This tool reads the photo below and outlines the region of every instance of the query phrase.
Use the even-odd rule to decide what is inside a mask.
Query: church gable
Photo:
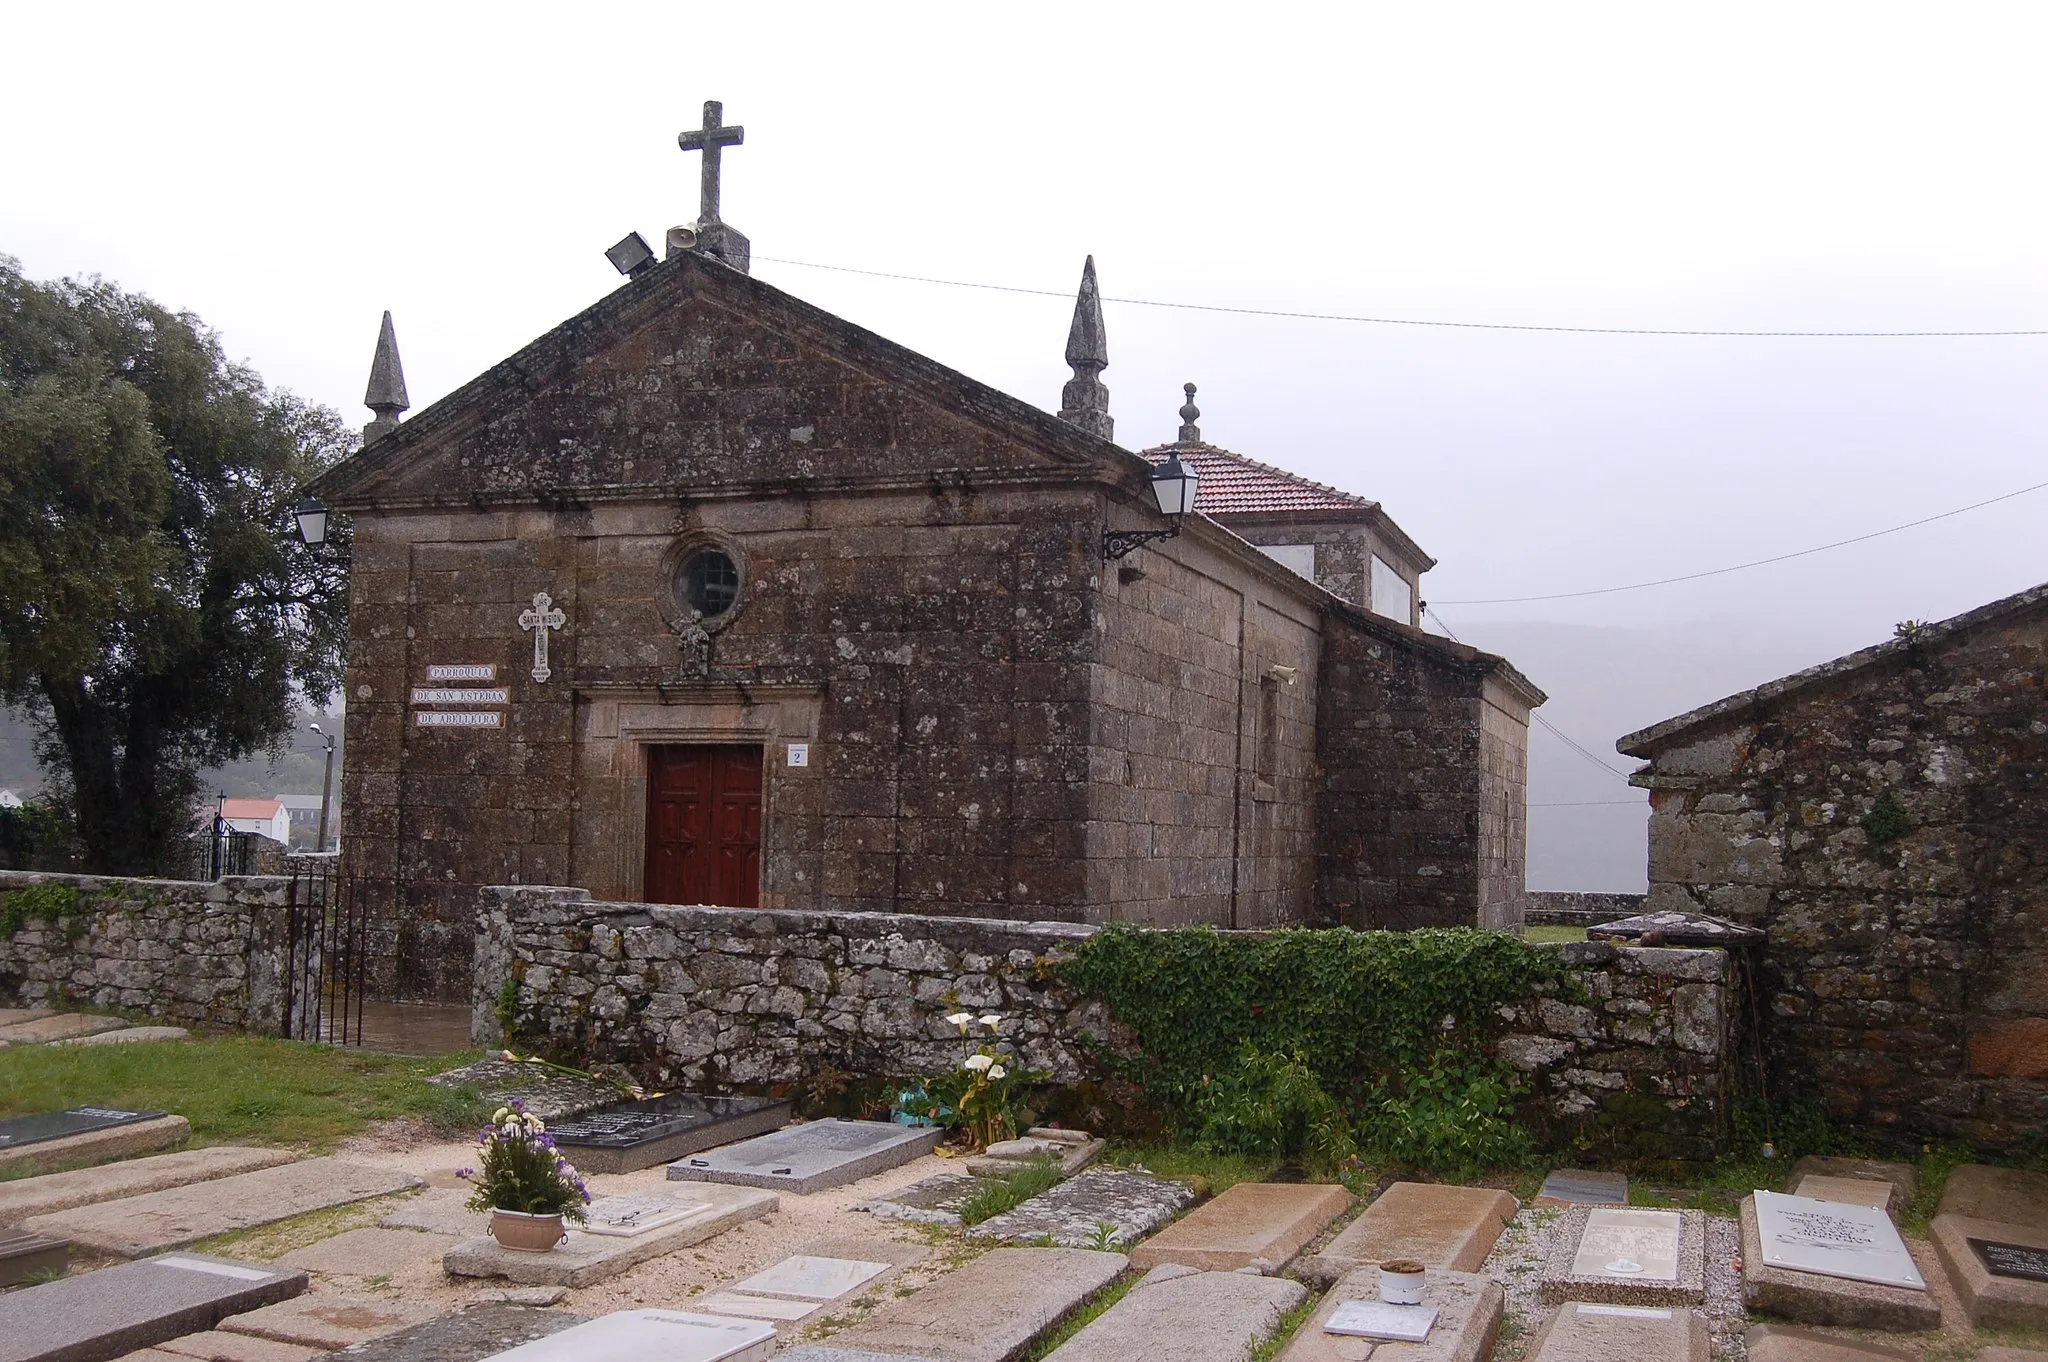
[[[1009,479],[1064,470],[1081,478],[1113,450],[1045,414],[713,262],[686,255],[633,282],[384,438],[322,479],[321,495],[345,510],[353,504],[655,496],[732,491],[772,492],[968,475]]]

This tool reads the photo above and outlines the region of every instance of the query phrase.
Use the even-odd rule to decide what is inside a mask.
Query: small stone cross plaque
[[[534,681],[544,683],[551,677],[551,670],[548,660],[548,631],[561,628],[566,622],[566,616],[562,610],[554,606],[551,596],[545,592],[536,592],[531,608],[522,612],[516,621],[523,631],[531,631],[534,636],[533,664],[531,674]]]

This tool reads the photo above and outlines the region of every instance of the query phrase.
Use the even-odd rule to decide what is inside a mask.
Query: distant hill
[[[1531,889],[1642,892],[1646,887],[1647,793],[1630,787],[1623,777],[1638,764],[1614,751],[1618,737],[1744,689],[1878,641],[1815,632],[1796,636],[1769,631],[1740,620],[1713,620],[1660,629],[1628,629],[1545,622],[1458,621],[1459,636],[1468,643],[1504,655],[1551,697],[1537,713],[1612,769],[1606,773],[1537,724],[1531,731],[1528,883]]]
[[[306,731],[307,722],[320,722],[326,730],[337,735],[336,788],[339,792],[341,715],[308,710],[300,716],[287,751],[275,760],[265,754],[204,773],[200,788],[210,794],[223,791],[230,797],[320,793],[324,764],[324,746],[319,735]],[[0,708],[0,785],[26,797],[42,789],[47,780],[35,758],[32,725],[17,713]]]

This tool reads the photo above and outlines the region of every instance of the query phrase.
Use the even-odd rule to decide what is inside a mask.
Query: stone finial
[[[1187,400],[1180,408],[1178,413],[1182,421],[1177,437],[1177,442],[1183,444],[1195,444],[1201,442],[1201,431],[1196,422],[1201,414],[1200,410],[1194,403],[1196,384],[1189,382],[1184,385],[1184,392]]]
[[[1086,258],[1064,357],[1075,375],[1063,388],[1060,418],[1106,440],[1113,438],[1113,421],[1108,412],[1108,390],[1098,377],[1107,364],[1106,334],[1092,254]]]
[[[383,316],[364,402],[376,416],[364,429],[365,443],[373,441],[398,426],[400,413],[410,408],[391,314],[387,309]]]

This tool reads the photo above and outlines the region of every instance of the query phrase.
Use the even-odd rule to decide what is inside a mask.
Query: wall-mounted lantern
[[[1104,530],[1102,538],[1102,558],[1106,562],[1119,560],[1145,543],[1174,537],[1180,534],[1181,518],[1193,512],[1198,488],[1198,477],[1194,470],[1181,462],[1176,452],[1151,473],[1151,487],[1160,512],[1168,518],[1168,528],[1147,530]]]
[[[303,543],[309,547],[319,547],[324,544],[327,536],[328,512],[324,505],[314,497],[308,496],[293,511],[299,535]]]

